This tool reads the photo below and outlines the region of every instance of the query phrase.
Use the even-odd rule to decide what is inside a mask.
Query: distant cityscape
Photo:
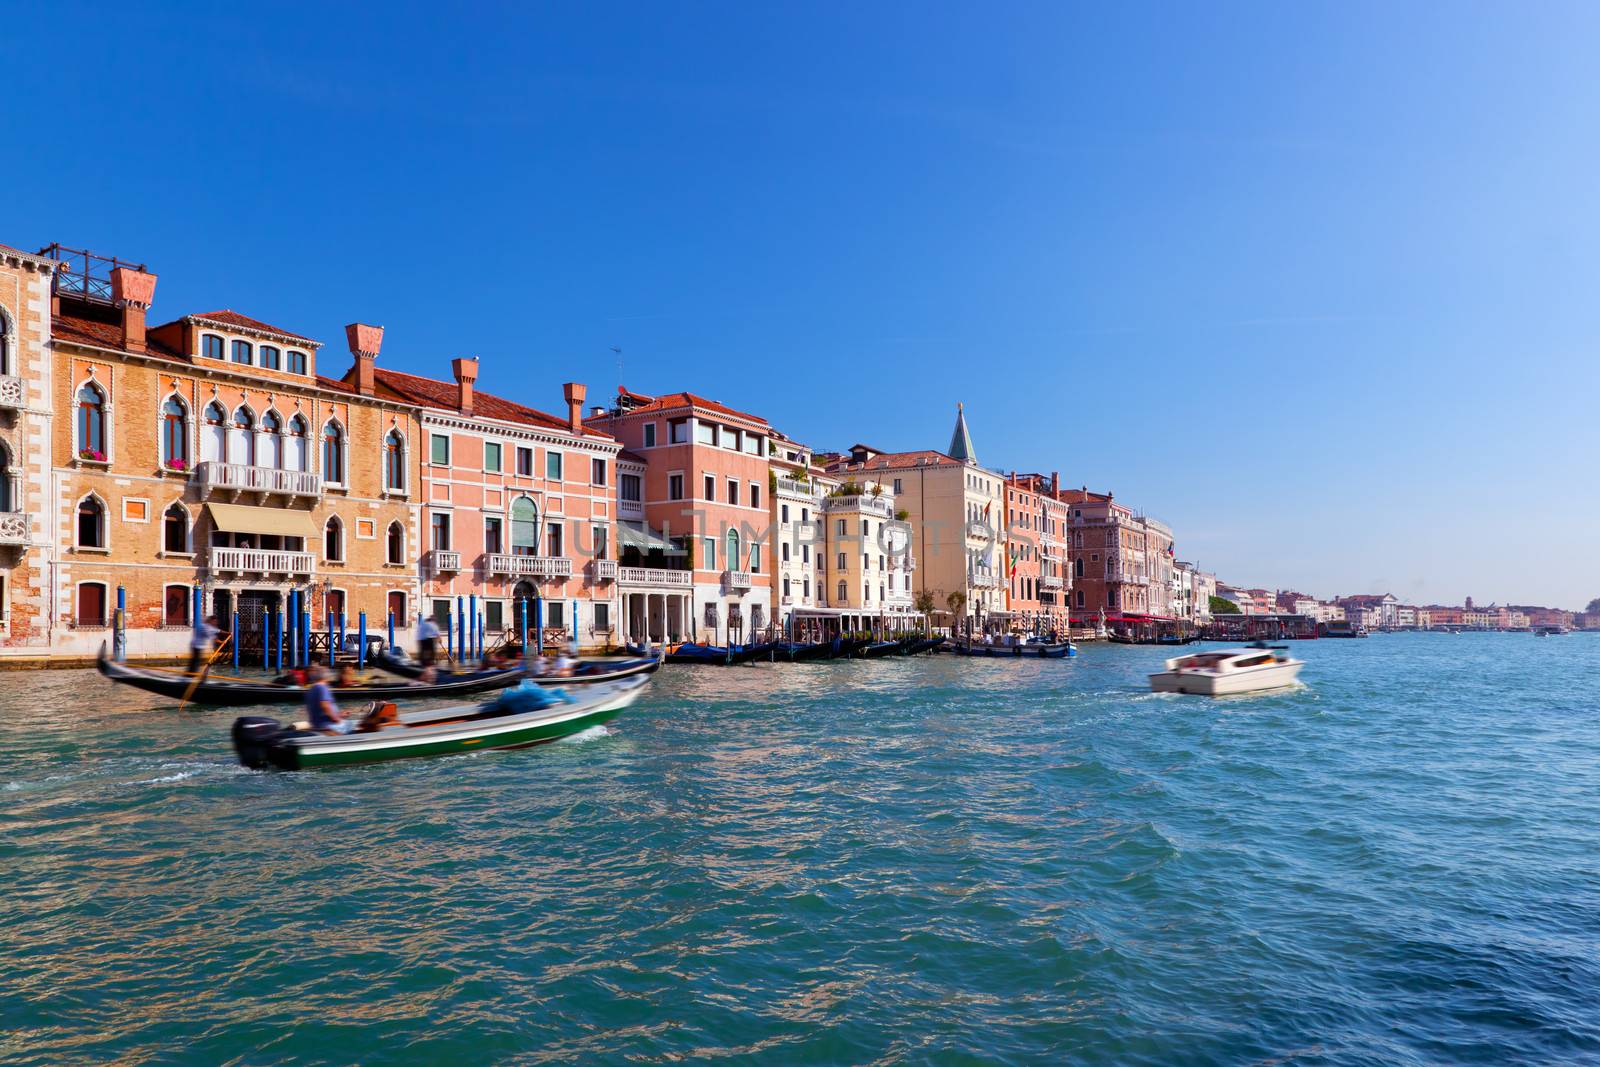
[[[1278,615],[1303,617],[1319,624],[1342,623],[1368,630],[1428,630],[1461,629],[1493,631],[1521,631],[1545,628],[1600,630],[1600,610],[1574,611],[1543,606],[1514,604],[1477,604],[1468,596],[1462,605],[1405,604],[1389,593],[1347,595],[1321,600],[1300,592],[1238,587],[1219,582],[1216,596],[1236,606],[1239,614],[1250,616]]]

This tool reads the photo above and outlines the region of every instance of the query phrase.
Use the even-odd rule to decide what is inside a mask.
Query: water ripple
[[[1095,648],[1065,664],[929,659],[664,671],[647,702],[613,724],[542,749],[299,776],[243,772],[227,753],[228,712],[181,712],[75,672],[5,676],[0,693],[0,900],[0,1057],[7,1062],[478,1062],[748,1060],[892,1064],[936,1061],[1341,1064],[1600,1061],[1600,832],[1593,814],[1600,806],[1600,639],[1412,635],[1310,645],[1303,689],[1216,703],[1143,690],[1161,649]]]

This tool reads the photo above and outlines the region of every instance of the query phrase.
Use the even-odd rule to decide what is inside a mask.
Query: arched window
[[[396,521],[390,524],[387,531],[387,563],[392,564],[403,564],[405,560],[404,533],[400,523]]]
[[[202,461],[220,462],[225,460],[227,451],[227,415],[225,409],[218,402],[213,402],[205,408],[200,444],[200,457]]]
[[[107,586],[100,582],[82,582],[78,587],[76,611],[76,624],[81,627],[97,627],[106,625],[107,611]]]
[[[338,562],[343,560],[343,530],[339,519],[335,515],[328,520],[325,530],[324,557],[327,561]]]
[[[288,354],[288,371],[299,374],[307,374],[308,361],[306,353],[299,351],[291,350]]]
[[[261,435],[258,457],[260,466],[275,469],[283,469],[283,440],[281,419],[275,411],[269,410],[262,418],[260,427]]]
[[[336,422],[331,421],[325,425],[323,437],[322,476],[325,481],[337,484],[344,484],[345,456],[344,436],[340,427]]]
[[[212,334],[204,334],[202,338],[201,355],[207,358],[218,360],[224,359],[225,353],[225,347],[223,339],[219,336]]]
[[[837,589],[838,601],[837,606],[844,606],[848,598],[848,591],[847,580],[840,578]]]
[[[259,365],[263,368],[276,370],[281,368],[281,353],[279,349],[273,346],[263,345],[259,349]]]
[[[742,570],[742,560],[740,552],[740,539],[737,531],[730,528],[726,534],[727,565],[729,570]]]
[[[237,364],[250,365],[253,361],[253,349],[251,343],[235,339],[232,343],[232,361]]]
[[[85,458],[100,459],[105,458],[105,399],[100,389],[92,383],[86,383],[78,392],[77,428],[79,453]]]
[[[188,451],[187,410],[182,400],[175,396],[170,396],[162,407],[161,458],[163,465],[176,470],[187,469],[189,456]]]
[[[298,414],[290,419],[284,443],[284,469],[304,472],[307,468],[307,445],[308,427],[305,419]]]
[[[8,472],[11,465],[11,458],[9,450],[4,442],[0,442],[0,513],[7,513],[17,510],[11,477]]]
[[[512,555],[532,556],[537,554],[538,536],[538,507],[532,499],[524,496],[513,502],[511,514],[511,537]]]
[[[97,498],[90,496],[81,501],[78,508],[77,523],[77,547],[94,548],[107,548],[106,541],[105,514],[103,506]]]
[[[384,447],[384,484],[386,489],[392,492],[403,492],[406,488],[406,474],[403,440],[398,430],[392,430],[385,436]]]
[[[229,433],[228,450],[228,458],[230,462],[254,466],[256,456],[255,437],[255,418],[247,407],[241,406],[234,413]]]
[[[1084,576],[1084,562],[1081,557],[1074,560],[1074,575],[1080,578]]]
[[[11,343],[9,334],[10,328],[9,319],[4,313],[0,311],[0,374],[9,375],[13,373],[11,367]]]
[[[174,503],[165,511],[163,519],[163,545],[165,553],[188,553],[189,517],[187,512],[180,504]]]

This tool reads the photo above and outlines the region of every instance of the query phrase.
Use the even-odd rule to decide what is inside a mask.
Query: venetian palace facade
[[[342,624],[406,640],[423,614],[458,634],[467,615],[490,647],[542,622],[547,640],[590,649],[682,640],[740,643],[787,631],[810,638],[845,631],[899,632],[932,623],[962,631],[1056,632],[1106,616],[1169,616],[1195,583],[1174,561],[1171,531],[1103,494],[1061,489],[1057,475],[1001,474],[979,464],[961,408],[947,449],[887,452],[859,444],[842,453],[816,453],[750,412],[686,391],[651,396],[619,387],[613,402],[585,411],[586,387],[574,381],[550,390],[551,412],[477,389],[478,360],[457,356],[439,378],[379,368],[384,329],[356,322],[344,329],[349,358],[330,376],[321,340],[232,309],[153,317],[158,277],[143,264],[53,245],[33,254],[0,245],[0,658],[19,663],[91,656],[111,635],[120,597],[131,656],[181,656],[199,610],[239,629],[238,647],[256,655],[291,602],[307,610],[318,635]]]

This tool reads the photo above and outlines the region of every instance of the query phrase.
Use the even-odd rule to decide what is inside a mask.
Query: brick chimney
[[[116,267],[112,274],[112,291],[113,299],[122,312],[122,344],[127,351],[142,353],[146,351],[146,316],[151,303],[158,276],[124,267]]]
[[[346,326],[348,345],[354,360],[354,383],[358,393],[364,396],[375,395],[375,362],[381,348],[384,330],[381,326],[353,323]]]
[[[453,359],[451,365],[458,388],[458,410],[464,414],[472,415],[474,408],[474,385],[478,372],[478,360],[474,357],[461,357]]]
[[[1050,485],[1051,487],[1051,494],[1056,496],[1059,492],[1059,472],[1052,472]]]
[[[586,396],[586,387],[583,383],[570,382],[563,385],[564,396],[568,409],[569,428],[575,433],[582,433],[582,409]]]

